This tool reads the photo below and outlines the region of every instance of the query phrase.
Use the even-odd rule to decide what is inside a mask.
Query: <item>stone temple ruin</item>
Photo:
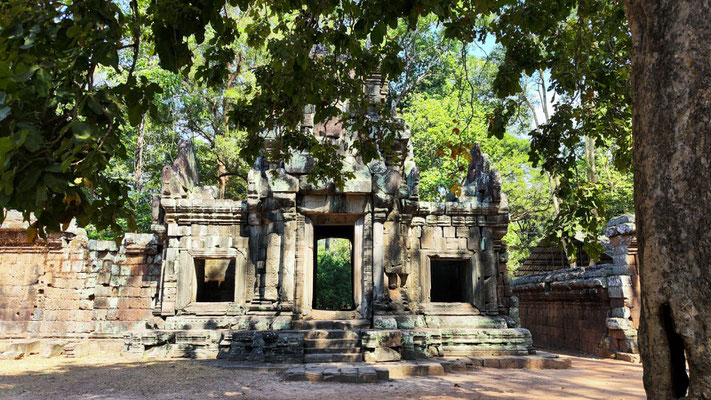
[[[634,215],[623,215],[611,219],[604,232],[605,238],[601,243],[607,252],[601,256],[599,263],[591,263],[585,252],[578,253],[579,265],[569,265],[566,257],[557,246],[538,246],[532,249],[530,256],[516,272],[517,277],[511,285],[514,295],[520,300],[520,317],[523,325],[533,333],[535,346],[558,349],[635,362],[639,362],[640,358],[637,341],[641,306],[638,254],[635,219]]]
[[[501,242],[508,225],[507,200],[501,192],[500,177],[476,144],[471,151],[472,159],[460,198],[445,202],[418,201],[418,174],[408,130],[400,132],[400,157],[364,165],[349,149],[353,136],[338,124],[313,125],[313,114],[306,112],[301,125],[319,138],[339,146],[346,170],[354,174],[341,190],[326,182],[314,184],[306,179],[314,162],[305,154],[296,154],[286,163],[273,163],[261,156],[248,174],[248,199],[241,201],[215,199],[215,188],[199,186],[191,143],[183,142],[176,164],[163,170],[163,194],[154,200],[154,228],[163,247],[159,286],[154,306],[153,330],[134,331],[126,335],[127,350],[141,353],[170,344],[171,351],[196,356],[217,356],[230,359],[268,361],[384,361],[452,355],[527,355],[532,345],[530,333],[519,327],[516,297],[512,297],[506,266],[506,248]],[[316,241],[323,238],[342,238],[351,242],[352,309],[343,310],[319,310],[314,305],[317,266]],[[370,91],[379,96],[379,86]]]
[[[121,247],[109,241],[88,240],[83,229],[72,228],[31,245],[24,242],[26,222],[8,217],[0,230],[0,295],[0,339],[11,339],[10,347],[0,351],[4,358],[36,353],[36,339],[52,340],[46,352],[77,355],[95,351],[96,343],[118,343],[127,354],[280,362],[389,361],[448,356],[526,355],[533,349],[530,332],[519,327],[518,302],[511,290],[505,246],[501,242],[508,225],[507,199],[501,191],[500,177],[476,144],[471,151],[471,163],[459,198],[449,197],[447,202],[423,202],[418,198],[418,174],[407,129],[400,131],[398,156],[366,165],[349,149],[354,137],[338,123],[314,124],[313,110],[306,110],[301,128],[340,147],[345,167],[354,176],[340,189],[327,182],[313,184],[307,179],[314,162],[307,154],[296,154],[286,163],[259,158],[248,175],[248,195],[244,201],[217,199],[215,188],[200,186],[191,142],[181,142],[177,161],[163,169],[163,193],[153,198],[153,234],[127,234]],[[319,287],[317,241],[328,237],[350,241],[350,280],[351,306],[344,309],[318,309],[314,300]],[[375,101],[385,92],[376,78],[367,86]]]

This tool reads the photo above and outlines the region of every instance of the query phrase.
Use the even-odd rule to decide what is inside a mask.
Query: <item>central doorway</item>
[[[304,244],[307,249],[303,261],[303,280],[300,304],[304,319],[323,320],[342,320],[363,318],[363,308],[364,304],[363,295],[363,262],[365,217],[361,214],[327,214],[315,213],[306,216],[304,222]],[[336,297],[342,301],[327,302],[324,298],[333,285],[327,281],[319,278],[319,248],[323,249],[320,254],[325,254],[325,242],[318,243],[327,238],[331,239],[329,243],[329,252],[337,250],[334,246],[341,246],[342,250],[341,259],[337,282],[343,289],[338,293],[351,293],[351,302],[340,295]],[[335,245],[333,239],[345,239],[342,245]],[[325,257],[321,257],[321,269],[323,273]]]
[[[314,310],[331,311],[351,311],[356,309],[354,298],[354,225],[316,225],[314,229],[314,257],[313,290],[312,305]]]

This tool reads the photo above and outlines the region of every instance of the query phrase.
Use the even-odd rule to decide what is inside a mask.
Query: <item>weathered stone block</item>
[[[607,286],[609,287],[630,286],[631,286],[631,277],[629,276],[611,276],[607,277]]]
[[[388,329],[392,330],[397,329],[397,323],[394,317],[384,316],[375,316],[374,318],[373,325],[375,329]]]
[[[610,298],[630,298],[632,295],[632,291],[630,286],[615,286],[613,287],[609,287],[608,290],[608,294]]]
[[[631,313],[629,308],[627,307],[615,307],[611,309],[611,316],[617,318],[627,319],[631,318]]]
[[[452,220],[451,221],[452,225],[456,227],[460,227],[466,224],[466,218],[462,216],[452,216]]]
[[[452,220],[451,222],[451,217],[446,215],[441,215],[443,216],[439,216],[438,219],[437,224],[444,227],[447,226],[451,226]]]
[[[389,347],[401,347],[403,344],[403,336],[401,331],[397,330],[369,330],[363,339],[363,346],[368,348]]]
[[[284,376],[285,380],[290,381],[301,381],[306,380],[306,372],[304,366],[294,366],[288,368],[285,372]]]
[[[442,228],[436,227],[427,226],[422,228],[421,248],[426,249],[431,249],[435,248],[435,238],[442,237]]]
[[[425,225],[425,219],[421,217],[413,217],[411,223],[412,226],[421,226]]]
[[[415,328],[416,324],[415,318],[412,317],[414,316],[407,315],[403,315],[401,316],[397,316],[396,318],[397,324],[399,329],[411,329]]]
[[[443,236],[446,238],[454,238],[456,235],[456,228],[452,226],[445,226],[447,227],[443,227]]]
[[[56,357],[61,355],[64,351],[66,343],[62,342],[42,342],[40,349],[40,356],[47,358]]]
[[[358,383],[376,383],[378,380],[378,375],[377,371],[373,368],[365,367],[358,367]]]
[[[623,330],[630,329],[631,327],[630,321],[628,319],[618,318],[608,318],[606,321],[607,328],[611,330]]]
[[[617,352],[616,354],[615,352],[615,358],[620,360],[629,362],[634,363],[639,363],[641,362],[641,358],[639,354],[634,354],[621,352]]]
[[[437,225],[439,218],[438,220],[438,216],[434,215],[427,215],[425,219],[427,225]]]
[[[271,328],[273,330],[290,330],[292,325],[291,326],[292,318],[289,316],[278,316],[272,321]]]
[[[381,362],[398,361],[402,359],[401,354],[397,351],[387,347],[382,348],[377,348],[372,351],[366,351],[364,354],[364,360],[367,362]]]

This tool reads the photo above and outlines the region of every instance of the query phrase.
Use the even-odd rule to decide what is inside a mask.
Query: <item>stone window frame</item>
[[[177,296],[180,300],[176,302],[176,310],[198,315],[220,315],[225,314],[236,305],[245,306],[247,290],[244,277],[246,265],[246,257],[244,253],[234,248],[211,248],[209,249],[193,249],[181,250],[178,257],[180,281],[189,283],[188,288],[182,287]],[[233,301],[223,302],[196,302],[197,286],[195,268],[195,259],[213,259],[235,261],[235,289]]]
[[[481,269],[481,264],[478,259],[475,251],[459,249],[460,250],[420,250],[420,302],[424,305],[432,304],[430,296],[431,292],[431,259],[447,261],[468,261],[472,272],[472,290],[471,299],[468,303],[482,311],[484,297],[483,276]]]

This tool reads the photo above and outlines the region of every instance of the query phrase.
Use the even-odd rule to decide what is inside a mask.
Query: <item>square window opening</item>
[[[233,302],[235,297],[236,264],[234,259],[195,259],[194,261],[197,286],[195,302]]]
[[[470,271],[469,260],[438,260],[432,259],[430,262],[430,302],[460,303],[469,301],[467,294],[466,285],[468,281],[466,274]]]

